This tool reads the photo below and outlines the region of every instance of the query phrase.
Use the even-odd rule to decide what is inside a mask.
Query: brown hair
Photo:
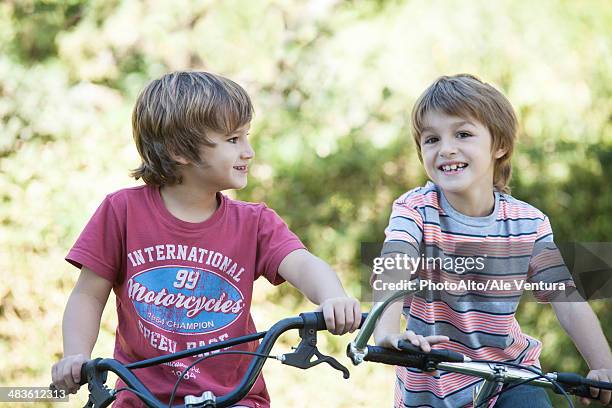
[[[137,99],[132,116],[133,137],[142,161],[141,165],[130,173],[137,179],[142,178],[146,184],[158,185],[182,183],[177,161],[172,157],[180,156],[195,164],[202,164],[202,158],[198,155],[201,145],[213,146],[214,144],[207,136],[208,131],[226,134],[230,134],[251,121],[253,113],[252,103],[246,91],[238,84],[226,78],[206,72],[173,72],[154,80],[145,87]]]
[[[425,114],[432,111],[438,111],[449,115],[467,117],[477,120],[487,127],[492,137],[492,153],[500,149],[505,149],[505,154],[495,161],[494,167],[493,184],[495,189],[501,192],[509,193],[510,189],[508,185],[512,174],[511,158],[516,139],[518,123],[512,106],[505,96],[492,86],[469,74],[461,74],[453,76],[442,76],[426,89],[417,101],[412,111],[412,131],[419,157],[422,163],[422,155],[420,141]]]

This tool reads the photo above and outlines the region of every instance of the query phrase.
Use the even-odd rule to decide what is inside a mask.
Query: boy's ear
[[[189,161],[183,157],[182,156],[171,153],[170,155],[172,159],[173,160],[179,164],[181,165],[185,165],[189,164]]]
[[[501,148],[496,151],[495,151],[493,156],[494,156],[495,159],[499,159],[504,156],[507,152],[507,149]]]

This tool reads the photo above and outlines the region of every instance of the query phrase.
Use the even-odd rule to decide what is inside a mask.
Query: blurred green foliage
[[[316,1],[281,0],[253,1],[8,0],[0,4],[0,280],[0,354],[15,356],[0,360],[0,384],[46,384],[52,362],[61,355],[61,313],[77,273],[61,260],[104,194],[133,183],[126,174],[139,163],[130,135],[130,112],[137,93],[147,81],[171,70],[198,69],[218,72],[243,84],[252,96],[257,110],[251,134],[257,154],[248,188],[234,194],[244,200],[265,201],[283,217],[314,253],[334,264],[351,294],[359,295],[359,242],[381,241],[393,198],[426,181],[409,135],[409,111],[418,94],[438,75],[469,72],[497,85],[509,97],[521,119],[521,138],[514,160],[513,195],[538,207],[550,216],[557,241],[610,241],[612,233],[612,192],[608,176],[612,173],[612,66],[611,49],[612,4],[604,0],[577,2],[569,0],[470,2],[412,0]],[[547,369],[587,371],[584,363],[547,306],[525,302],[518,315],[524,331],[544,340],[543,365]],[[298,294],[286,285],[277,289],[262,288],[261,309],[273,301],[284,306],[268,322],[307,307]],[[592,302],[608,338],[612,338],[611,301]],[[279,374],[269,380],[277,402],[296,406],[283,389],[292,389]],[[113,316],[107,311],[101,334],[102,353],[111,354]],[[388,382],[372,393],[390,402],[393,374],[387,372],[376,380]],[[361,393],[334,402],[333,406],[369,406]],[[329,347],[341,354],[346,340],[329,339]]]

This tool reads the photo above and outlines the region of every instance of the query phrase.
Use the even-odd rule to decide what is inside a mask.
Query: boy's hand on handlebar
[[[327,328],[332,334],[341,335],[349,332],[353,332],[358,329],[362,319],[360,304],[357,299],[346,297],[329,298],[323,302],[317,307],[316,311],[323,312]]]
[[[600,369],[596,370],[592,370],[588,373],[587,378],[593,380],[607,382],[612,382],[612,369]],[[605,406],[610,404],[612,397],[612,392],[608,390],[600,390],[595,388],[591,388],[591,394],[593,398],[598,400],[601,404]],[[585,405],[589,405],[591,401],[587,398],[580,398],[580,402]]]
[[[423,337],[425,336],[415,334],[413,331],[409,330],[401,333],[394,333],[385,335],[377,344],[382,347],[391,348],[401,350],[398,346],[399,340],[407,340],[416,347],[420,347],[423,352],[431,352],[431,345],[449,341],[449,337],[445,336],[436,335]]]
[[[431,352],[431,345],[449,341],[449,337],[440,335],[426,336],[418,335],[412,331],[409,330],[401,333],[394,333],[385,335],[382,339],[377,342],[378,346],[400,350],[399,345],[398,346],[400,340],[404,340],[408,341],[415,346],[420,348],[423,352]],[[438,376],[439,374],[437,370],[432,372],[424,371],[425,374],[432,376]]]
[[[89,360],[89,358],[82,354],[65,356],[64,358],[52,366],[52,381],[54,386],[58,389],[64,390],[71,394],[75,394],[80,387],[79,383],[81,379],[81,369],[83,364]]]

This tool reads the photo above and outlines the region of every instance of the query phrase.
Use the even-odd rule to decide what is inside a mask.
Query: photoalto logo
[[[484,239],[480,242],[442,242],[427,246],[404,242],[388,244],[378,243],[362,243],[361,264],[361,301],[379,301],[398,289],[436,292],[427,296],[435,298],[450,296],[461,301],[516,301],[525,292],[531,295],[526,299],[541,301],[574,301],[612,298],[612,243],[588,243],[520,242],[509,244]],[[414,287],[417,276],[419,280],[418,287]]]

